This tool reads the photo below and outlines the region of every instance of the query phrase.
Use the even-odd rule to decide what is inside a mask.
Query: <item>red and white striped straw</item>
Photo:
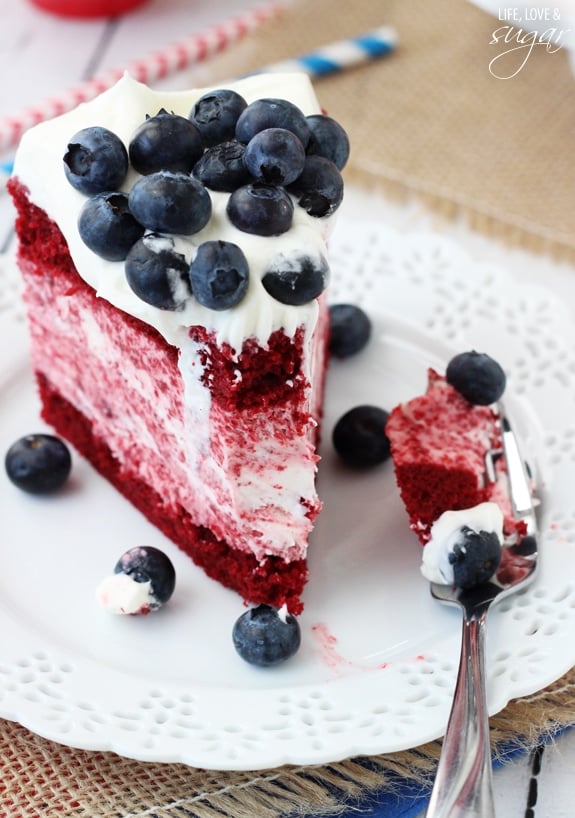
[[[0,152],[16,145],[24,132],[32,126],[73,109],[79,104],[90,100],[113,85],[127,72],[137,80],[148,85],[217,54],[255,29],[262,23],[279,13],[283,6],[279,2],[258,8],[189,36],[130,64],[123,68],[112,69],[69,89],[63,93],[0,120]]]

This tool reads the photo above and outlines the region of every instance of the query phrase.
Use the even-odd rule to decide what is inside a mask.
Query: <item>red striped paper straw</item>
[[[149,85],[191,65],[199,63],[220,52],[252,31],[262,23],[279,13],[282,8],[280,2],[258,8],[189,36],[130,64],[123,68],[112,69],[69,89],[63,93],[0,120],[0,152],[16,145],[24,132],[35,125],[71,110],[81,103],[92,99],[113,85],[127,72],[137,80]]]

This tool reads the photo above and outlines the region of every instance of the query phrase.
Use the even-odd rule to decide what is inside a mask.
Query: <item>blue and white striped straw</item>
[[[302,71],[313,77],[320,77],[348,69],[387,55],[396,48],[398,40],[396,30],[388,26],[382,26],[359,36],[339,41],[320,48],[316,51],[268,65],[260,71],[265,72],[279,72]]]
[[[6,183],[11,175],[13,167],[13,162],[8,161],[0,163],[0,195],[4,192],[6,187]]]

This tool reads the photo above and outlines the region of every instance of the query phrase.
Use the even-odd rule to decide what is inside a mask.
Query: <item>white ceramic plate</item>
[[[497,356],[508,372],[507,403],[532,458],[536,460],[544,498],[542,518],[543,570],[533,586],[495,608],[489,618],[487,646],[489,709],[494,714],[512,698],[535,692],[567,671],[575,661],[575,445],[575,346],[569,316],[547,291],[517,286],[504,272],[477,265],[455,245],[433,234],[401,235],[376,224],[341,224],[333,243],[333,300],[361,302],[373,318],[374,336],[370,346],[355,359],[331,364],[318,488],[326,505],[313,537],[300,652],[285,665],[264,671],[247,665],[233,651],[230,629],[243,610],[240,598],[211,581],[77,457],[70,487],[59,496],[40,498],[21,493],[0,475],[0,716],[17,721],[49,739],[82,748],[108,750],[139,759],[182,763],[216,769],[256,769],[288,763],[312,764],[412,747],[442,735],[447,720],[459,653],[460,620],[458,612],[435,603],[419,571],[420,546],[408,529],[389,463],[368,474],[349,473],[337,463],[330,443],[332,425],[347,408],[367,401],[387,408],[424,390],[428,364],[443,368],[453,352],[475,347]],[[26,351],[26,333],[13,272],[5,259],[0,283],[0,449],[4,451],[20,435],[42,429]],[[98,607],[93,591],[125,549],[144,542],[164,549],[175,562],[178,580],[175,596],[165,609],[149,617],[113,617]]]

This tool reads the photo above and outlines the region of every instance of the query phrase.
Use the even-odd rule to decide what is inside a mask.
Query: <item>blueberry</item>
[[[370,339],[372,326],[368,315],[357,305],[342,303],[329,306],[330,324],[329,350],[332,356],[339,358],[346,358],[354,355],[363,349]]]
[[[290,185],[288,189],[297,199],[300,206],[305,209],[308,214],[315,217],[321,217],[330,215],[337,210],[343,200],[343,180],[339,170],[332,161],[321,156],[312,155],[307,157],[302,173],[295,182]]]
[[[262,279],[262,283],[267,292],[278,301],[282,303],[297,306],[307,303],[321,294],[327,285],[329,274],[329,268],[324,256],[319,256],[316,260],[308,255],[291,255],[280,253],[272,258]]]
[[[244,161],[246,167],[250,173],[256,180],[267,184],[278,185],[286,185],[296,180],[303,170],[305,159],[305,151],[301,142],[292,132],[282,128],[267,128],[255,134],[246,147]]]
[[[72,463],[70,452],[65,443],[61,439],[49,434],[39,433],[25,436],[19,439],[8,449],[5,459],[5,466],[8,477],[17,487],[30,493],[40,494],[54,491],[62,486],[70,474]]]
[[[501,559],[501,543],[495,532],[475,531],[464,525],[461,530],[461,537],[455,544],[448,558],[454,573],[454,586],[466,590],[477,586],[490,580],[498,569]]]
[[[236,139],[247,144],[258,132],[268,128],[284,128],[295,134],[306,149],[310,136],[310,129],[305,116],[297,106],[287,100],[272,98],[265,98],[254,101],[246,107],[238,119],[235,131]]]
[[[137,546],[125,552],[118,561],[114,569],[114,574],[124,574],[131,577],[135,582],[142,583],[150,582],[150,588],[152,599],[149,609],[154,610],[165,604],[171,597],[174,591],[176,578],[174,566],[168,556],[159,549],[151,546]]]
[[[332,440],[335,450],[345,464],[355,468],[365,469],[373,467],[382,463],[390,457],[390,445],[385,430],[388,414],[384,409],[370,405],[360,405],[353,408],[340,417],[333,429]]]
[[[134,243],[140,239],[144,233],[144,227],[134,218],[129,209],[128,196],[122,193],[110,192],[97,194],[86,201],[80,213],[78,223],[79,235],[88,248],[101,257],[109,261],[117,261],[124,260]]]
[[[231,141],[223,142],[207,149],[194,166],[193,173],[204,185],[214,191],[231,192],[251,181],[251,176],[244,164],[243,158],[247,147],[236,140]]]
[[[282,234],[291,228],[293,213],[293,203],[287,192],[281,187],[253,183],[239,188],[230,195],[226,209],[228,217],[234,226],[245,232],[262,236],[269,236]]]
[[[247,291],[249,280],[249,269],[247,260],[242,250],[237,245],[225,241],[217,240],[206,242],[200,245],[190,267],[190,280],[194,296],[200,304],[214,310],[223,310],[231,308],[240,302]]]
[[[188,235],[198,232],[209,222],[212,208],[209,194],[200,181],[184,173],[167,171],[160,171],[143,177],[136,182],[129,194],[129,207],[135,218],[149,230],[156,232],[161,232]]]
[[[218,143],[233,139],[238,118],[247,105],[245,99],[235,91],[228,89],[217,89],[203,95],[194,105],[189,115],[190,120],[200,132],[204,146],[210,147]]]
[[[142,174],[148,174],[163,170],[190,172],[203,152],[203,143],[198,129],[186,118],[161,109],[155,116],[146,118],[133,135],[129,145],[129,158],[134,169]]]
[[[518,544],[514,549],[515,554],[519,554],[522,556],[529,556],[537,553],[538,547],[537,539],[532,535],[525,535],[520,540]]]
[[[73,187],[84,194],[90,195],[119,188],[125,179],[128,168],[128,154],[124,145],[117,135],[105,128],[96,126],[83,129],[75,134],[68,144],[63,160],[66,177]]]
[[[498,400],[503,394],[506,384],[506,377],[501,365],[488,355],[473,350],[456,355],[449,363],[446,370],[446,380],[455,389],[471,404],[486,406]]]
[[[349,139],[345,130],[337,121],[326,115],[319,114],[306,117],[311,134],[306,153],[310,155],[320,155],[332,161],[340,171],[347,163],[350,152],[350,146]]]
[[[191,295],[188,279],[189,266],[184,256],[176,252],[172,238],[149,234],[140,239],[131,249],[125,261],[125,275],[130,288],[144,301],[158,308],[175,311],[183,308],[186,301]]]
[[[262,604],[248,610],[238,618],[234,625],[232,635],[234,646],[239,655],[247,662],[256,666],[265,667],[280,664],[292,656],[298,651],[301,641],[301,634],[299,624],[293,616],[268,605]]]

